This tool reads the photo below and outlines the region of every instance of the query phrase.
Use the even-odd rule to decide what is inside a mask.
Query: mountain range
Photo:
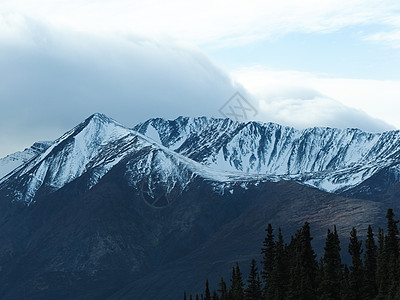
[[[384,226],[385,211],[388,207],[399,208],[400,174],[400,131],[369,133],[357,129],[313,128],[298,130],[272,123],[250,122],[243,123],[225,119],[179,117],[174,120],[155,118],[129,128],[102,114],[94,114],[54,141],[35,143],[32,147],[0,159],[0,292],[4,299],[181,299],[184,290],[195,292],[203,289],[198,278],[217,282],[221,273],[228,277],[232,265],[237,261],[247,266],[252,258],[258,258],[265,230],[268,223],[283,227],[285,236],[289,236],[306,221],[310,222],[317,251],[322,249],[327,229],[336,224],[342,238],[347,238],[352,226],[357,226],[362,234],[369,225]]]

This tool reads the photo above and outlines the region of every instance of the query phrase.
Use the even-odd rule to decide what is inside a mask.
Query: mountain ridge
[[[341,137],[344,147],[353,148],[363,133],[355,130],[341,131],[317,129],[298,131],[271,123],[238,123],[228,119],[188,118],[158,121],[162,124],[152,130],[141,124],[134,128],[128,128],[102,114],[94,114],[76,126],[28,161],[0,180],[0,294],[7,299],[179,299],[185,290],[202,292],[201,278],[218,282],[220,274],[227,278],[232,265],[238,260],[245,275],[251,259],[258,257],[267,224],[272,223],[274,228],[283,227],[286,239],[306,221],[310,222],[314,237],[313,244],[318,254],[322,251],[327,229],[336,225],[345,249],[347,234],[354,225],[362,237],[370,223],[375,230],[385,225],[385,211],[389,204],[384,198],[388,196],[395,197],[400,191],[396,152],[397,146],[396,134],[386,134],[386,143],[382,140],[373,152],[373,145],[366,150],[370,155],[379,154],[383,161],[369,159],[369,163],[355,164],[362,155],[346,156],[342,148],[329,146]],[[274,170],[281,154],[287,153],[293,169],[304,167],[303,173],[245,172],[237,166],[252,166],[246,161],[253,153],[262,163],[262,170]],[[343,192],[329,193],[308,184],[312,179],[317,184],[328,178],[337,178],[336,188],[342,179],[345,187],[351,179],[360,184]],[[341,148],[341,157],[331,156],[331,165],[314,163]],[[379,140],[384,134],[370,138]]]
[[[364,132],[358,129],[340,129],[315,127],[302,130],[298,130],[273,123],[250,122],[240,123],[226,119],[196,118],[185,118],[181,117],[174,120],[166,120],[158,118],[149,120],[136,126],[135,129],[145,135],[150,131],[151,136],[158,134],[155,138],[160,140],[164,145],[197,161],[209,166],[227,171],[240,171],[251,174],[263,174],[280,176],[313,186],[329,192],[343,191],[352,188],[371,176],[368,172],[375,166],[380,169],[400,163],[400,131],[389,131],[377,134]],[[327,177],[326,171],[334,173],[325,182],[317,177]],[[356,183],[343,184],[345,176]],[[366,170],[366,164],[375,164]],[[360,178],[349,178],[355,174]]]
[[[293,180],[328,192],[343,193],[356,187],[383,170],[393,173],[400,172],[400,131],[389,131],[382,133],[367,133],[357,129],[340,129],[315,127],[301,130],[273,123],[251,122],[241,123],[226,119],[218,119],[203,117],[196,118],[180,117],[174,120],[166,120],[161,118],[151,119],[132,128],[128,128],[103,114],[96,113],[89,117],[55,141],[47,148],[37,152],[27,161],[0,179],[0,190],[8,189],[7,197],[31,203],[38,191],[54,191],[87,172],[93,173],[87,188],[93,187],[111,168],[132,151],[137,151],[146,144],[158,149],[152,155],[164,155],[164,158],[153,158],[171,165],[171,159],[184,164],[192,173],[214,181],[227,182],[231,181],[284,180]],[[177,181],[183,188],[186,179],[168,178],[167,174],[174,174],[170,171],[162,170],[156,177],[164,173],[163,180],[172,185]],[[130,177],[140,175],[141,171],[136,167],[136,173]],[[135,137],[142,142],[134,142]],[[152,158],[142,156],[144,160]],[[15,187],[9,187],[12,181]]]
[[[53,142],[51,141],[38,141],[40,142],[35,142],[32,146],[21,151],[16,152],[8,155],[0,159],[0,179],[30,160],[43,151],[49,147],[50,147]]]

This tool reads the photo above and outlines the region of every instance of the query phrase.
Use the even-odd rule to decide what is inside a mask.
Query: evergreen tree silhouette
[[[368,226],[367,237],[365,244],[364,263],[365,267],[364,276],[364,295],[365,299],[373,299],[376,297],[377,293],[376,272],[377,274],[377,248],[374,237],[374,235],[371,225]]]
[[[363,266],[361,258],[362,251],[362,241],[359,241],[357,235],[357,230],[353,227],[350,233],[350,242],[348,248],[349,253],[352,259],[352,264],[350,267],[349,281],[350,287],[349,299],[353,299],[356,300],[360,299],[364,299],[363,292],[364,281]]]
[[[341,290],[342,276],[341,265],[340,248],[340,244],[337,233],[336,226],[333,233],[328,229],[325,247],[324,248],[324,275],[323,279],[321,283],[321,287],[320,291],[321,297],[320,299],[341,299]]]
[[[253,259],[251,263],[251,267],[249,276],[247,280],[247,287],[245,290],[245,299],[248,300],[261,300],[262,298],[262,293],[260,277],[259,278],[258,269],[256,263],[257,262]]]
[[[263,242],[263,246],[261,250],[262,258],[262,262],[261,260],[262,265],[261,276],[264,284],[263,291],[264,296],[266,296],[267,291],[269,282],[268,282],[271,275],[274,267],[275,251],[275,240],[273,232],[272,224],[268,224],[267,229],[266,228],[267,235]]]

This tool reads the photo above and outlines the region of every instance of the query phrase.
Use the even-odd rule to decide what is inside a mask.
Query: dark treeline
[[[342,263],[340,253],[341,249],[339,237],[335,227],[327,232],[323,256],[318,260],[311,244],[310,224],[307,222],[292,236],[289,244],[285,243],[280,227],[276,235],[270,223],[266,230],[266,236],[261,250],[262,260],[259,265],[254,258],[251,263],[250,273],[247,279],[243,279],[239,264],[233,265],[231,279],[227,282],[221,277],[217,290],[210,291],[208,279],[205,285],[205,291],[200,295],[188,295],[184,292],[184,299],[221,300],[260,300],[301,299],[305,300],[334,299],[400,299],[400,286],[399,282],[400,272],[398,220],[394,219],[393,209],[388,209],[386,217],[387,221],[386,232],[380,227],[376,239],[370,225],[364,245],[357,235],[357,230],[353,227],[350,233],[350,242],[347,250],[351,256],[351,266]]]

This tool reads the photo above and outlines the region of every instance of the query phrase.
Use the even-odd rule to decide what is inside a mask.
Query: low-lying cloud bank
[[[54,138],[89,115],[95,112],[102,112],[129,126],[152,117],[176,118],[180,115],[195,116],[218,116],[218,110],[237,89],[246,94],[243,89],[233,83],[229,76],[217,67],[198,49],[168,41],[158,41],[136,36],[97,36],[46,27],[36,21],[24,18],[8,24],[8,32],[0,33],[0,96],[2,104],[0,123],[1,130],[0,141],[8,141],[0,151],[2,155],[7,154],[7,148],[12,149],[23,141],[26,146],[38,139]]]
[[[396,109],[390,112],[391,107],[400,109],[400,105],[397,100],[400,95],[399,87],[400,82],[369,80],[341,79],[303,72],[271,70],[263,67],[241,68],[232,72],[232,77],[244,86],[257,99],[259,118],[299,128],[303,128],[315,126],[322,126],[344,128],[359,128],[366,131],[379,132],[394,129],[400,124],[397,120]],[[380,118],[386,117],[384,121]]]
[[[219,109],[237,90],[258,109],[257,121],[271,121],[298,127],[320,126],[343,127],[357,127],[371,131],[390,130],[390,126],[359,111],[348,108],[333,100],[313,93],[306,97],[303,90],[273,89],[275,96],[266,97],[252,90],[250,82],[242,81],[249,86],[253,96],[231,79],[230,75],[216,66],[206,55],[196,48],[169,40],[155,40],[140,36],[109,34],[95,35],[56,28],[26,17],[14,15],[0,18],[0,99],[1,103],[0,118],[0,140],[1,144],[0,157],[28,146],[38,140],[55,138],[94,112],[102,112],[129,126],[153,117],[174,118],[181,115],[220,117]]]

